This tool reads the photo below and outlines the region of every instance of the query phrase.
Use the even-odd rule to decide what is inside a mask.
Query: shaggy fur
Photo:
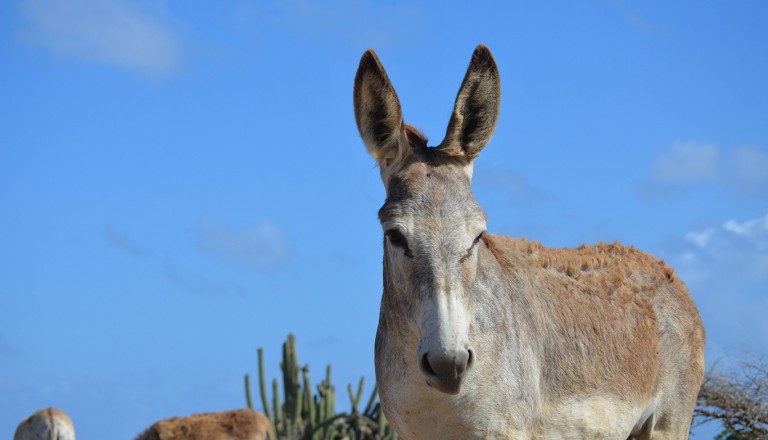
[[[638,250],[615,243],[569,249],[550,249],[536,242],[486,234],[486,216],[471,192],[472,162],[492,136],[499,110],[499,75],[489,49],[477,47],[458,95],[445,140],[436,148],[427,148],[425,137],[403,122],[398,98],[376,55],[370,49],[363,57],[355,81],[355,115],[366,146],[379,163],[387,197],[378,214],[384,230],[384,286],[376,344],[376,374],[384,412],[403,439],[483,439],[686,439],[704,368],[704,331],[699,314],[683,282],[666,263]]]
[[[197,414],[186,417],[166,419],[156,422],[135,439],[137,440],[265,440],[269,431],[269,421],[260,413],[247,409],[242,410],[228,411],[213,413]]]
[[[39,410],[22,421],[18,427],[14,435],[14,440],[75,440],[75,431],[71,420],[65,412],[55,408],[49,408],[47,409]]]

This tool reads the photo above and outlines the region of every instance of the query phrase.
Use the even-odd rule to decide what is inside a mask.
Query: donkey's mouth
[[[430,380],[430,378],[426,378],[425,382],[427,386],[439,392],[450,395],[458,395],[460,391],[461,387],[461,380],[449,384],[439,380]]]

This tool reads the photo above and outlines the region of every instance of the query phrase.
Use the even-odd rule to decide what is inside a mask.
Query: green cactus
[[[259,347],[257,351],[258,355],[259,383],[261,400],[265,416],[269,419],[272,418],[270,413],[265,382],[264,367],[264,362],[263,349]],[[247,389],[248,395],[250,395],[250,391],[251,390]]]
[[[246,398],[247,408],[254,410],[252,401],[250,383],[250,378],[249,374],[245,374],[245,384]]]
[[[273,408],[275,416],[272,420],[274,426],[278,430],[278,423],[280,423],[280,427],[283,427],[283,417],[282,406],[280,402],[279,388],[279,384],[278,379],[274,378],[273,381]]]
[[[347,388],[349,394],[351,409],[350,413],[335,413],[335,388],[331,381],[331,365],[326,366],[326,378],[318,384],[314,393],[310,378],[308,365],[299,366],[295,337],[290,333],[283,347],[281,366],[284,400],[281,404],[279,391],[280,387],[278,379],[274,379],[272,385],[272,412],[268,400],[268,395],[264,374],[264,357],[262,348],[258,349],[259,382],[262,405],[265,415],[271,422],[277,440],[397,440],[397,435],[386,420],[377,399],[377,390],[375,386],[362,412],[360,410],[365,383],[362,377],[355,393],[351,384]],[[246,402],[249,408],[253,409],[249,375],[245,374]]]

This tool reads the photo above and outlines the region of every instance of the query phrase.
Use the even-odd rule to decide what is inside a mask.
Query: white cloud
[[[719,151],[715,145],[690,142],[675,142],[669,150],[659,155],[653,165],[651,172],[651,178],[655,181],[667,184],[680,184],[716,181],[719,176]]]
[[[715,228],[708,228],[702,231],[693,231],[686,234],[685,238],[690,242],[694,244],[699,247],[705,247],[709,242],[715,232]]]
[[[768,354],[768,298],[768,214],[757,218],[745,220],[730,219],[719,225],[689,232],[682,239],[670,244],[664,256],[672,264],[689,287],[700,308],[710,339],[721,346],[730,348],[735,355],[745,349]]]
[[[721,148],[713,144],[707,144],[690,141],[673,143],[669,150],[662,152],[655,160],[651,167],[649,177],[638,184],[638,191],[641,196],[656,197],[679,193],[703,185],[714,185],[748,197],[759,197],[768,196],[768,150],[753,146],[743,146],[726,149]]]
[[[290,260],[291,252],[288,239],[281,227],[269,220],[264,220],[257,225],[241,229],[235,229],[212,219],[204,219],[201,223],[197,245],[200,250],[213,254],[236,266],[245,271],[271,272],[286,264]]]
[[[723,228],[728,231],[741,236],[750,237],[761,237],[768,233],[768,215],[740,223],[734,220],[729,220],[724,223]]]
[[[698,261],[705,259],[718,265],[721,270],[727,268],[730,274],[748,278],[744,280],[756,280],[764,278],[768,281],[768,214],[761,217],[744,221],[739,221],[731,219],[726,221],[720,226],[716,228],[712,227],[699,231],[690,231],[685,237],[687,241],[695,246],[687,252],[694,252]]]
[[[156,76],[168,74],[178,67],[181,61],[180,47],[178,39],[165,23],[168,19],[156,9],[151,12],[135,3],[121,0],[22,0],[19,8],[29,23],[23,34],[26,38],[50,50],[58,56],[111,64],[140,73]]]

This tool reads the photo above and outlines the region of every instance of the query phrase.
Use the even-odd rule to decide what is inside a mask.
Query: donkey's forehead
[[[432,160],[421,160],[417,159],[403,166],[398,172],[391,176],[387,184],[387,198],[392,200],[417,197],[435,200],[442,198],[446,190],[457,190],[461,193],[469,192],[470,188],[469,179],[459,163],[445,160],[436,161]]]
[[[405,214],[418,215],[457,215],[461,216],[474,215],[484,220],[486,216],[477,203],[471,191],[470,181],[461,162],[439,158],[420,157],[403,166],[399,171],[390,177],[387,183],[387,199],[378,216],[382,222]]]

